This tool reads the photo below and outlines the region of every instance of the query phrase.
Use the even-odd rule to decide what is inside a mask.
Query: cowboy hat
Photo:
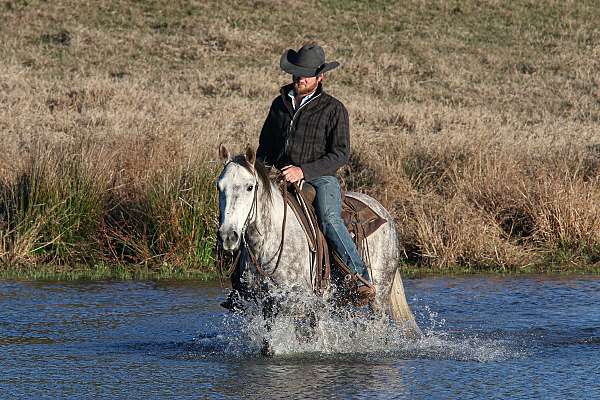
[[[333,69],[339,66],[339,63],[336,61],[325,63],[325,55],[324,51],[319,45],[313,44],[303,45],[297,52],[291,49],[286,50],[283,54],[280,61],[280,66],[282,70],[295,76],[312,77]]]

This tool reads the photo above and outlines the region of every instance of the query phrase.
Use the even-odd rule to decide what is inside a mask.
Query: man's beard
[[[318,85],[318,84],[317,80],[313,85],[304,85],[299,82],[295,82],[294,84],[294,88],[296,95],[304,96],[309,94],[315,90]]]

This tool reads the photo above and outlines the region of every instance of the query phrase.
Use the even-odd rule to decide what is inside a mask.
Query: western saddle
[[[288,203],[293,210],[305,231],[313,258],[312,269],[313,283],[313,290],[318,294],[322,294],[330,284],[333,278],[337,286],[339,294],[337,301],[342,304],[351,303],[357,306],[362,306],[371,302],[375,295],[375,288],[373,284],[352,271],[337,253],[329,248],[316,216],[313,204],[316,194],[316,189],[308,183],[304,182],[300,184],[287,184],[288,196]],[[369,250],[366,238],[374,232],[387,221],[376,213],[362,201],[342,193],[342,218],[356,245],[359,253],[370,271],[369,276],[373,276],[370,264]]]

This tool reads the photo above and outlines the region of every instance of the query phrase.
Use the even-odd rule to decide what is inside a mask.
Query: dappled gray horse
[[[244,154],[232,157],[224,146],[220,146],[219,152],[224,165],[217,182],[219,197],[220,218],[218,233],[224,250],[232,252],[241,250],[241,266],[244,284],[250,292],[263,290],[266,281],[286,290],[314,295],[312,257],[307,237],[294,213],[284,208],[284,199],[277,185],[272,182],[262,164],[256,160],[254,151],[249,147]],[[349,192],[345,196],[351,196],[363,201],[377,213],[388,221],[367,238],[373,282],[377,294],[371,305],[372,311],[382,317],[386,314],[416,334],[420,333],[406,300],[402,280],[398,270],[399,248],[392,217],[382,205],[374,199],[364,194]]]

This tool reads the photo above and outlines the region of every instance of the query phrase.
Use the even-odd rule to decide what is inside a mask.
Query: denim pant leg
[[[313,179],[308,182],[316,188],[315,210],[324,234],[330,246],[339,254],[342,259],[354,272],[364,276],[367,270],[364,262],[360,256],[356,247],[341,217],[342,204],[341,203],[341,192],[339,183],[336,177],[332,176],[322,176]]]

